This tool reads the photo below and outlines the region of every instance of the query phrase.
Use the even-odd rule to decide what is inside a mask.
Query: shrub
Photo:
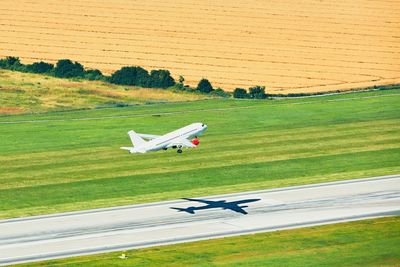
[[[233,93],[233,97],[236,98],[249,98],[249,93],[248,95],[246,89],[240,88],[236,88]]]
[[[26,66],[26,70],[29,72],[36,73],[47,73],[51,71],[54,67],[54,65],[52,64],[41,61],[40,62],[36,62],[32,64]]]
[[[22,65],[19,58],[18,57],[14,57],[8,56],[10,57],[6,57],[5,60],[6,66],[15,66]]]
[[[132,67],[123,67],[119,70],[113,73],[109,79],[109,82],[116,84],[126,85],[130,85],[148,87],[151,85],[151,80],[147,70],[144,69],[140,67],[136,66],[135,67],[131,66]]]
[[[214,95],[222,97],[230,97],[231,95],[230,93],[226,92],[222,89],[220,88],[215,89],[214,91],[210,92]]]
[[[183,91],[186,90],[185,86],[181,83],[176,83],[173,88],[174,89]]]
[[[152,70],[150,74],[151,82],[151,87],[164,88],[166,88],[175,85],[175,81],[171,76],[169,71],[167,70]]]
[[[103,80],[105,78],[101,72],[100,70],[96,69],[88,69],[90,70],[86,70],[84,74],[84,78],[90,80]]]
[[[21,63],[19,58],[17,57],[13,57],[9,56],[4,59],[1,59],[0,62],[0,67],[2,68],[14,70],[23,70],[25,66],[22,64]]]
[[[213,88],[210,82],[206,79],[202,79],[198,84],[197,89],[198,90],[201,92],[206,93],[210,93],[212,90],[213,92]]]
[[[266,97],[265,91],[265,87],[263,86],[257,86],[249,88],[249,92],[250,98],[259,99],[265,99]]]
[[[80,63],[76,62],[72,62],[71,60],[67,59],[63,59],[58,61],[55,68],[54,69],[54,75],[57,77],[64,78],[79,77],[83,77],[84,75],[84,69],[82,65]]]

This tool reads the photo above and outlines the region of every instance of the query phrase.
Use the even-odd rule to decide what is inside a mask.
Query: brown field
[[[88,67],[98,68],[107,74],[125,65],[138,65],[149,69],[162,68],[169,69],[176,79],[179,75],[184,75],[187,84],[194,85],[203,77],[207,78],[215,85],[231,91],[236,87],[247,87],[255,85],[265,85],[268,91],[278,93],[327,91],[396,83],[400,83],[400,0],[306,0],[302,1],[288,0],[273,0],[267,1],[253,0],[241,1],[205,0],[201,1],[189,0],[143,0],[75,0],[67,1],[45,0],[2,0],[0,11],[0,56],[19,56],[24,63],[42,60],[53,62],[62,58],[69,58],[80,62]]]

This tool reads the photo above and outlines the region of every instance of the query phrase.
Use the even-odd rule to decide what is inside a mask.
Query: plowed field
[[[267,1],[253,0],[241,1],[205,0],[201,1],[187,0],[143,0],[75,0],[67,1],[45,0],[2,0],[0,10],[0,56],[19,56],[24,63],[42,60],[53,62],[62,58],[69,58],[80,62],[88,67],[98,68],[107,74],[125,65],[138,65],[149,69],[162,68],[169,69],[176,79],[180,74],[184,76],[187,84],[194,85],[204,76],[215,85],[231,91],[236,87],[247,87],[255,85],[265,85],[268,91],[277,93],[325,91],[394,83],[400,83],[400,2],[396,0],[339,0],[335,1],[317,0],[273,0]]]

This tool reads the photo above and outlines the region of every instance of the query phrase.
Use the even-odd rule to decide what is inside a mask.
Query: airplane
[[[128,153],[146,153],[151,151],[166,150],[169,148],[177,149],[177,153],[182,153],[182,148],[195,148],[199,143],[197,136],[201,136],[208,127],[208,126],[202,123],[193,123],[191,124],[179,129],[161,136],[157,135],[145,134],[136,133],[136,132],[132,130],[128,132],[128,134],[134,146],[135,147],[121,147],[121,149],[130,151]],[[191,141],[189,139],[194,137],[196,138]]]
[[[201,210],[215,208],[221,208],[225,210],[229,209],[230,210],[243,214],[248,214],[243,208],[249,207],[247,206],[240,206],[240,203],[241,204],[258,201],[261,199],[248,199],[236,201],[228,202],[226,202],[226,200],[213,201],[209,200],[196,199],[188,198],[183,198],[183,199],[191,201],[196,201],[202,203],[207,204],[206,206],[194,207],[193,206],[186,208],[179,208],[171,207],[171,209],[179,210],[177,211],[180,212],[186,212],[194,215],[196,210]]]

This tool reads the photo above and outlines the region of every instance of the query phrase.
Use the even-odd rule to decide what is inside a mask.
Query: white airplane
[[[177,153],[182,153],[182,148],[195,148],[198,144],[197,136],[201,136],[207,128],[207,125],[200,123],[194,123],[174,131],[161,136],[148,134],[141,134],[137,133],[132,130],[128,132],[128,134],[134,146],[135,147],[121,147],[121,149],[130,151],[128,153],[146,153],[151,151],[166,150],[169,148],[177,149]],[[196,137],[193,141],[188,139]]]

